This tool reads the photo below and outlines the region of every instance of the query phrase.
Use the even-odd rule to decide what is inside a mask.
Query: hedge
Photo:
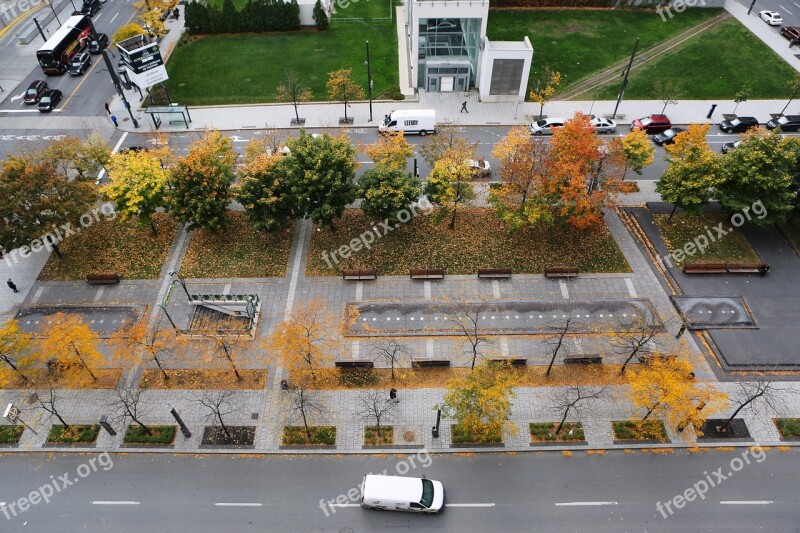
[[[244,33],[255,33],[273,31],[282,31],[297,30],[300,26],[300,10],[296,0],[287,1],[281,0],[250,0],[241,11],[237,11],[232,0],[225,0],[221,9],[198,1],[189,2],[186,6],[185,15],[185,25],[189,34]]]

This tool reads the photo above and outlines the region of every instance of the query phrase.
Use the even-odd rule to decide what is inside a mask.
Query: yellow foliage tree
[[[109,339],[109,345],[114,351],[113,358],[125,368],[131,368],[138,364],[142,358],[149,359],[156,363],[165,380],[170,379],[165,369],[165,362],[183,354],[183,344],[178,341],[175,331],[170,328],[161,327],[160,323],[155,327],[152,333],[148,333],[146,321],[140,321],[133,325],[120,330]]]
[[[307,379],[316,380],[319,376],[321,370],[332,362],[340,345],[338,334],[338,325],[335,319],[326,309],[322,300],[316,299],[309,303],[294,308],[291,318],[279,324],[273,333],[265,342],[265,348],[271,352],[277,364],[289,370],[293,381],[301,383]]]
[[[163,12],[156,8],[155,8],[141,12],[139,19],[145,32],[157,37],[166,34],[167,32],[164,22],[161,19],[161,13]]]
[[[0,377],[0,386],[4,386],[11,382],[16,374],[26,386],[33,378],[28,375],[27,371],[37,359],[32,335],[21,330],[17,321],[12,319],[6,322],[0,329]]]
[[[146,35],[147,33],[142,27],[142,26],[136,23],[130,23],[120,27],[112,36],[112,44],[115,44],[124,41],[129,38],[138,35]]]
[[[643,169],[651,164],[654,159],[655,148],[651,142],[646,132],[642,129],[637,128],[632,131],[623,137],[615,139],[611,144],[618,143],[623,156],[624,164],[624,171],[622,179],[624,180],[627,173],[628,169],[632,169],[640,176]]]
[[[674,356],[655,354],[646,358],[647,363],[640,366],[635,373],[630,373],[628,395],[631,402],[638,411],[644,411],[644,416],[636,421],[645,422],[652,417],[663,417],[670,427],[684,426],[694,424],[721,410],[725,405],[726,395],[708,385],[695,380],[690,363],[685,359]]]
[[[474,188],[471,182],[474,175],[470,163],[469,155],[457,150],[447,149],[434,164],[424,188],[424,193],[432,202],[441,206],[447,211],[451,212],[449,227],[451,229],[455,228],[456,218],[459,207],[468,203],[476,197]]]
[[[413,157],[413,148],[405,139],[402,131],[396,132],[388,132],[380,137],[376,143],[366,145],[364,151],[376,165],[382,165],[400,170],[405,172],[408,158]]]
[[[544,67],[543,76],[539,81],[536,88],[531,90],[529,95],[531,100],[532,101],[540,104],[540,117],[542,116],[544,104],[555,94],[561,82],[562,77],[560,72],[551,70],[549,67]]]
[[[57,313],[50,318],[51,322],[42,332],[44,336],[39,342],[39,350],[44,358],[54,358],[62,369],[61,380],[68,385],[81,385],[86,383],[87,374],[93,382],[97,381],[97,370],[104,363],[104,359],[98,348],[98,335],[89,328],[78,316],[61,313]]]
[[[329,99],[333,101],[339,101],[344,104],[345,116],[345,122],[348,122],[347,109],[350,101],[363,99],[365,95],[364,89],[355,82],[352,76],[352,69],[348,68],[342,68],[329,73],[329,78],[326,86],[328,91]]]

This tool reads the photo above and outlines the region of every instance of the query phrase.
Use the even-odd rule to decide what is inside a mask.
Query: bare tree
[[[393,415],[393,411],[398,404],[394,401],[388,401],[383,391],[376,389],[368,389],[360,392],[358,396],[359,408],[358,415],[366,422],[376,421],[377,436],[381,438],[381,425],[382,421],[390,421]]]
[[[227,438],[231,440],[232,436],[224,421],[225,417],[240,411],[240,407],[235,401],[237,397],[237,392],[233,390],[220,390],[216,391],[207,391],[196,401],[208,410],[207,418],[218,423]]]
[[[607,385],[600,387],[584,385],[577,380],[572,380],[574,381],[565,387],[559,389],[556,397],[552,403],[552,409],[561,414],[561,419],[555,432],[556,435],[559,435],[567,418],[571,416],[578,418],[585,407],[589,406],[591,401],[601,400],[605,398],[606,393],[608,389]]]
[[[66,421],[59,412],[61,396],[58,395],[58,389],[56,389],[52,383],[49,383],[47,387],[43,390],[35,390],[31,396],[31,397],[37,404],[35,407],[57,418],[66,429],[70,429],[70,425]]]
[[[302,383],[288,390],[289,394],[287,409],[288,409],[290,418],[299,417],[303,424],[308,440],[312,438],[309,420],[313,415],[320,415],[325,412],[325,407],[321,402],[315,390],[306,388],[305,384]]]
[[[743,409],[748,408],[754,411],[762,404],[776,413],[781,411],[784,406],[783,401],[788,394],[793,394],[793,391],[776,387],[773,381],[761,375],[756,381],[746,382],[737,382],[738,390],[729,395],[732,404],[738,406],[726,421],[719,429],[723,431],[727,430],[730,426],[735,418]]]
[[[142,428],[146,435],[151,435],[151,429],[140,420],[148,413],[143,397],[144,390],[129,386],[124,386],[114,389],[114,394],[108,406],[112,409],[112,419],[121,422],[124,427],[128,418]]]
[[[626,358],[620,370],[620,375],[624,374],[627,366],[634,357],[647,354],[651,352],[651,341],[660,333],[664,330],[664,325],[658,320],[654,318],[653,320],[640,319],[630,327],[626,327],[621,331],[616,334],[615,344],[619,352],[627,357]]]
[[[383,362],[389,365],[391,370],[391,380],[395,381],[395,367],[400,366],[403,361],[410,361],[412,356],[410,350],[403,344],[394,339],[390,339],[385,341],[382,341],[372,347],[370,353],[374,360]]]
[[[278,101],[291,103],[294,108],[296,117],[293,123],[298,124],[301,122],[298,109],[299,104],[311,101],[313,94],[310,88],[302,86],[298,72],[291,69],[286,69],[284,73],[284,77],[278,86]]]
[[[215,335],[207,335],[214,342],[214,357],[224,359],[229,364],[235,375],[237,381],[241,382],[242,378],[237,367],[237,362],[239,355],[239,350],[242,346],[242,337],[239,335],[228,335],[223,331],[217,331]]]
[[[570,330],[571,319],[567,319],[563,327],[558,330],[556,335],[551,339],[552,351],[552,355],[545,375],[549,376],[553,365],[564,342],[566,336]]]
[[[482,330],[482,322],[485,318],[485,313],[489,311],[489,302],[483,298],[477,302],[470,302],[462,299],[458,299],[453,302],[455,307],[452,315],[448,313],[447,321],[454,326],[458,334],[463,335],[469,344],[469,358],[470,368],[474,370],[477,361],[485,355],[479,347],[489,341]]]

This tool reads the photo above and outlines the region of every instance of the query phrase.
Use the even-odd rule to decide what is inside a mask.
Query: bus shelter
[[[150,115],[150,116],[157,131],[160,128],[164,120],[168,120],[169,124],[182,124],[188,129],[191,118],[187,106],[175,104],[169,106],[156,106],[144,108],[144,111]]]

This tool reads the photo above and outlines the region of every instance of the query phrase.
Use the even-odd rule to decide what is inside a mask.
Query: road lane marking
[[[92,16],[92,22],[95,23],[96,23],[99,18],[103,15],[101,12],[100,14],[96,14],[93,18]]]
[[[446,503],[445,506],[448,507],[479,507],[483,508],[490,507],[494,507],[496,503]]]
[[[140,505],[140,502],[134,501],[92,501],[91,504],[94,505]]]
[[[116,13],[112,18],[110,21],[110,23],[114,23],[112,22],[118,17],[119,13]]]
[[[342,508],[349,507],[360,507],[360,504],[356,503],[345,503],[343,504],[327,504],[331,507],[338,507]]]
[[[215,506],[226,507],[260,507],[264,504],[260,503],[252,503],[242,502],[238,503],[234,502],[219,502],[214,504]]]
[[[633,285],[631,278],[625,278],[625,283],[627,287],[629,294],[632,298],[637,298],[637,294]]]
[[[20,109],[16,110],[14,109],[0,110],[0,113],[32,113],[39,112],[37,107],[32,109]],[[59,109],[54,109],[50,111],[53,112],[60,112],[63,110]]]
[[[614,501],[608,501],[604,502],[600,501],[593,502],[565,502],[555,503],[556,506],[565,506],[563,507],[572,506],[603,506],[618,505],[618,502]]]
[[[113,155],[117,153],[128,135],[129,132],[124,132],[123,134],[112,150],[111,154]],[[106,169],[102,168],[99,173],[95,182],[96,185],[100,183],[106,173]]]
[[[791,15],[793,15],[793,13],[784,7],[785,6],[779,5],[779,7]]]
[[[774,503],[773,501],[767,501],[763,500],[759,501],[754,499],[753,501],[720,501],[720,505],[768,505]]]

